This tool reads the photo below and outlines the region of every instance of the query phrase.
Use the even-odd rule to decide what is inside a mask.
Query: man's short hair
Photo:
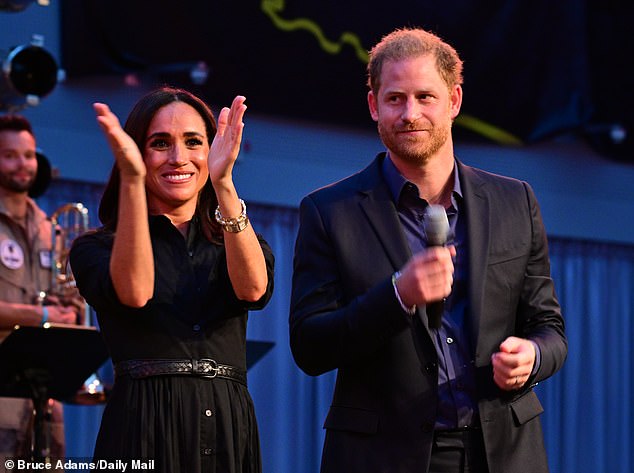
[[[387,62],[414,58],[430,54],[435,57],[437,68],[442,78],[449,88],[462,84],[463,80],[462,72],[463,68],[463,63],[455,49],[436,35],[422,29],[402,28],[394,31],[383,37],[381,41],[373,47],[369,54],[369,62],[367,67],[368,77],[368,85],[374,94],[378,94],[381,85],[380,81],[383,65]]]
[[[14,114],[0,116],[0,131],[17,131],[15,132],[26,131],[30,133],[30,134],[34,136],[33,130],[31,125],[29,121],[23,116]]]

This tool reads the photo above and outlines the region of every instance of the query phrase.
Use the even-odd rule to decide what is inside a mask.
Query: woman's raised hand
[[[224,107],[218,116],[217,131],[210,148],[208,160],[208,166],[211,180],[214,185],[220,184],[224,180],[232,180],[232,170],[239,153],[241,143],[244,124],[242,120],[247,107],[244,103],[246,99],[242,96],[236,96],[232,103],[231,108]]]
[[[122,177],[128,176],[131,177],[137,176],[142,177],[146,176],[146,168],[140,150],[134,141],[123,129],[118,118],[105,103],[94,103],[93,107],[96,113],[97,121],[105,136],[114,155],[117,165]]]

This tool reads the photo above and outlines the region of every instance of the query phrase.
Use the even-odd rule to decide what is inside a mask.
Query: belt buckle
[[[218,364],[215,360],[211,359],[202,359],[198,360],[192,360],[192,372],[201,376],[209,378],[216,378],[218,371]]]

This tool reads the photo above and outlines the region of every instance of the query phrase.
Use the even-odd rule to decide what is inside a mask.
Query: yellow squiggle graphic
[[[363,47],[358,36],[350,32],[344,32],[337,43],[326,38],[321,28],[312,20],[305,18],[300,18],[292,20],[283,19],[279,14],[285,9],[285,0],[262,0],[261,5],[262,11],[270,17],[276,27],[284,31],[292,31],[302,29],[307,30],[315,36],[319,44],[323,50],[330,54],[339,54],[346,43],[353,48],[358,59],[364,63],[368,63],[368,53]]]
[[[363,47],[358,36],[350,32],[344,32],[337,43],[326,38],[322,30],[316,22],[306,18],[299,18],[292,20],[283,19],[279,14],[285,9],[285,0],[261,0],[261,10],[270,17],[275,26],[284,31],[307,30],[315,36],[322,49],[328,53],[334,55],[340,53],[344,44],[349,44],[353,48],[358,59],[367,64],[369,59],[367,51]],[[522,141],[511,133],[469,115],[461,114],[456,119],[456,124],[473,131],[500,144],[507,145],[521,145]]]
[[[456,117],[455,122],[458,125],[471,130],[499,144],[511,146],[516,146],[523,145],[522,140],[510,133],[500,128],[490,124],[468,114],[461,113]]]

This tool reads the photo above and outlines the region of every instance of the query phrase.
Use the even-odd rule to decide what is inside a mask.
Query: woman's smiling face
[[[195,209],[198,194],[208,178],[208,165],[207,161],[209,150],[208,138],[204,121],[197,111],[189,105],[177,101],[160,108],[152,120],[148,129],[142,153],[147,170],[146,183],[148,206],[151,214],[168,214],[175,209],[185,206],[190,206]]]

